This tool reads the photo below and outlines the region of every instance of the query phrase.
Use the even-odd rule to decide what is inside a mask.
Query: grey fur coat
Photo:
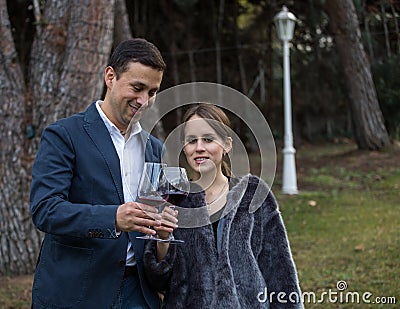
[[[199,224],[194,228],[179,228],[174,231],[175,238],[185,240],[184,244],[169,246],[169,251],[163,260],[157,262],[155,242],[149,242],[146,247],[144,260],[147,277],[150,283],[155,289],[166,292],[165,308],[281,308],[303,308],[296,269],[293,261],[285,228],[275,198],[265,182],[254,176],[249,175],[240,179],[231,178],[231,188],[227,196],[226,213],[219,223],[218,231],[222,230],[217,246],[211,224]],[[190,208],[200,208],[204,210],[196,213],[196,218],[200,223],[205,218],[209,219],[205,205],[204,192],[190,195],[181,205]],[[182,222],[180,211],[179,223]]]

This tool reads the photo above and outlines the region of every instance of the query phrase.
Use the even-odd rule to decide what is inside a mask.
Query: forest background
[[[400,1],[331,0],[264,1],[260,0],[171,0],[167,1],[113,0],[60,1],[54,0],[0,0],[0,89],[1,93],[0,116],[0,169],[0,275],[30,274],[34,269],[42,235],[33,227],[29,213],[30,170],[43,128],[53,121],[85,109],[88,104],[101,97],[104,90],[102,74],[113,47],[122,40],[131,37],[144,37],[159,47],[168,66],[161,90],[186,82],[205,81],[219,83],[233,88],[247,95],[260,109],[269,123],[279,149],[283,140],[282,45],[276,34],[273,18],[285,4],[298,18],[291,46],[291,75],[294,141],[296,149],[310,143],[331,142],[353,140],[359,150],[384,150],[400,137],[400,46],[399,23]],[[164,136],[179,123],[179,112],[171,114],[162,122],[157,134]],[[251,153],[252,145],[247,127],[239,121],[234,124],[235,130],[245,142]]]

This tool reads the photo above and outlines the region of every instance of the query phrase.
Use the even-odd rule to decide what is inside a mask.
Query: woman
[[[296,270],[292,257],[285,228],[275,199],[267,184],[256,176],[248,175],[241,178],[231,177],[224,159],[232,148],[232,140],[229,134],[229,119],[221,109],[211,104],[203,103],[192,107],[184,114],[184,145],[183,149],[189,170],[194,182],[193,187],[200,186],[203,190],[197,193],[191,193],[180,205],[179,226],[185,221],[184,228],[177,228],[174,232],[175,238],[185,240],[184,244],[178,246],[149,242],[145,252],[145,267],[151,275],[149,279],[155,288],[165,291],[165,308],[303,308]],[[184,209],[190,210],[186,215],[182,215]]]

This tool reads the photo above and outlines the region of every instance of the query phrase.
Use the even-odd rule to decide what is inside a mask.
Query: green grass
[[[332,291],[339,292],[336,288],[337,281],[345,280],[348,287],[342,294],[344,298],[347,292],[371,293],[371,304],[339,303],[329,303],[328,298],[321,304],[306,303],[305,308],[399,308],[400,300],[400,257],[399,225],[400,221],[400,169],[389,167],[375,171],[353,171],[336,166],[310,170],[304,181],[319,190],[305,191],[295,196],[276,194],[288,232],[293,254],[298,270],[302,292],[313,292],[319,297],[323,291],[327,292]],[[376,296],[396,297],[398,305],[390,304],[381,305],[372,304]]]

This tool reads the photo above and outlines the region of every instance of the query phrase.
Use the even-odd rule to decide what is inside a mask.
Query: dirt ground
[[[400,167],[400,142],[395,142],[391,148],[381,151],[371,151],[357,150],[356,145],[348,141],[347,146],[340,144],[335,153],[335,146],[330,144],[326,149],[333,149],[332,153],[328,153],[314,157],[308,154],[306,157],[298,157],[296,160],[300,168],[320,168],[324,166],[336,166],[347,169],[365,171],[365,172],[372,171],[382,168],[393,167]],[[314,148],[323,148],[324,146],[305,145],[298,151],[306,151],[310,154]]]
[[[324,145],[304,145],[297,151],[296,160],[296,167],[299,187],[303,189],[310,190],[315,189],[308,186],[311,184],[304,182],[305,176],[309,175],[312,169],[317,170],[324,168],[330,168],[335,167],[343,169],[350,172],[355,171],[361,173],[372,173],[377,172],[382,169],[396,169],[400,168],[400,142],[395,142],[391,148],[380,151],[370,151],[358,150],[356,145],[349,141],[345,143]],[[283,165],[278,162],[277,174],[281,173],[281,166]]]
[[[31,291],[33,276],[31,275],[23,275],[25,276],[9,277],[0,277],[0,309],[23,308],[30,308],[31,298]]]
[[[400,168],[400,143],[396,143],[392,148],[384,151],[363,151],[357,150],[355,145],[348,141],[347,145],[340,144],[335,146],[334,144],[314,146],[316,145],[304,145],[299,149],[297,149],[296,162],[299,183],[301,186],[302,180],[302,176],[306,175],[310,169],[317,169],[328,166],[336,166],[350,170],[355,170],[369,172],[377,171],[381,168]],[[32,275],[9,277],[0,277],[0,309],[17,308],[29,308],[30,306],[32,279]],[[277,174],[279,178],[280,171],[280,160],[278,155],[278,169]]]

